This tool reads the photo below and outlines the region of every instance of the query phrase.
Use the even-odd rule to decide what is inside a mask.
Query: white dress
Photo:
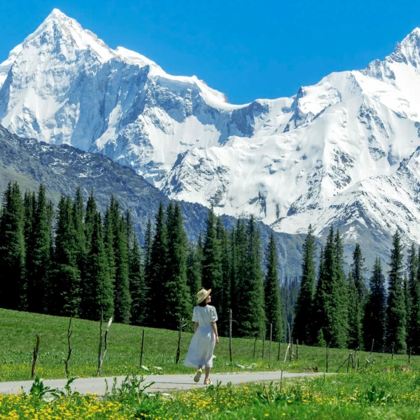
[[[216,341],[216,338],[210,323],[218,321],[217,313],[215,307],[210,305],[203,306],[194,306],[192,321],[198,323],[199,325],[192,338],[186,358],[184,362],[185,366],[197,368],[207,367],[211,368],[213,365],[213,353]]]

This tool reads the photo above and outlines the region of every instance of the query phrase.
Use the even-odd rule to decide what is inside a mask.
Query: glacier
[[[365,69],[331,73],[314,86],[302,86],[294,96],[275,99],[259,99],[247,104],[230,104],[224,95],[195,77],[169,75],[158,64],[138,53],[121,47],[112,48],[58,9],[54,9],[36,30],[10,52],[9,56],[0,66],[0,124],[21,137],[33,138],[53,144],[68,144],[85,151],[103,154],[122,165],[129,166],[171,198],[213,207],[216,213],[240,217],[254,216],[277,231],[294,234],[305,233],[310,222],[318,236],[323,236],[331,225],[338,227],[349,241],[366,240],[366,231],[389,238],[398,227],[408,241],[420,242],[420,29],[416,28],[401,41],[393,52],[382,60],[372,61]]]

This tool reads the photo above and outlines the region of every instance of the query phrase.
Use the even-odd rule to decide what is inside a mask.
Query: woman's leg
[[[209,378],[211,368],[206,366],[205,369],[205,373],[204,384],[210,383],[208,382],[210,381]]]
[[[200,365],[197,369],[196,373],[194,377],[194,382],[199,382],[202,372],[202,369]]]

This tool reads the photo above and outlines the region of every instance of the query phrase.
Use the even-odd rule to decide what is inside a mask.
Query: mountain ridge
[[[171,200],[128,167],[123,166],[102,155],[85,152],[68,145],[52,145],[32,139],[20,138],[0,126],[0,192],[6,191],[7,182],[18,182],[22,192],[26,190],[33,191],[37,190],[40,184],[44,185],[50,199],[57,205],[61,195],[73,196],[79,187],[85,199],[93,191],[99,210],[104,212],[109,204],[110,197],[115,196],[124,211],[129,210],[134,226],[139,238],[143,243],[148,220],[154,223],[160,202],[166,207]],[[302,235],[291,235],[274,232],[280,261],[279,270],[282,279],[300,276],[301,251],[303,239]],[[178,202],[182,210],[185,228],[190,241],[196,242],[201,233],[205,232],[208,209],[198,204],[182,202]],[[268,226],[258,222],[263,244],[267,243],[272,231]],[[235,225],[236,219],[224,215],[222,221],[229,230]]]
[[[58,144],[71,144],[83,150],[104,154],[115,161],[132,168],[171,198],[212,206],[217,213],[240,217],[253,215],[279,232],[304,233],[311,222],[318,236],[323,236],[331,225],[339,227],[350,242],[367,238],[367,225],[375,226],[387,240],[398,226],[409,240],[420,243],[419,170],[410,171],[397,183],[398,169],[418,148],[420,135],[420,29],[416,28],[383,60],[374,60],[365,69],[331,73],[315,85],[302,87],[290,98],[260,99],[241,105],[229,104],[224,96],[195,77],[171,76],[155,63],[140,54],[119,47],[114,50],[58,10],[54,10],[33,34],[12,51],[8,59],[0,67],[0,122],[16,134]],[[380,211],[376,208],[377,201],[385,207]],[[391,217],[386,211],[386,206],[392,206]],[[417,169],[417,157],[411,165]],[[389,196],[394,197],[391,203],[385,199]]]

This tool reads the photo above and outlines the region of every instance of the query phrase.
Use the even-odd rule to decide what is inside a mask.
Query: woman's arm
[[[198,322],[194,322],[194,332],[196,332],[199,325],[199,323]]]
[[[212,329],[216,339],[216,343],[219,343],[219,339],[217,326],[216,322],[211,322]]]

